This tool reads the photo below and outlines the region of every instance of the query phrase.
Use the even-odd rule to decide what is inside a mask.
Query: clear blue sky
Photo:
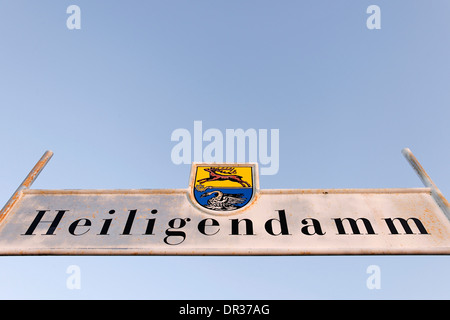
[[[201,120],[204,128],[280,129],[280,170],[275,176],[261,176],[261,188],[356,188],[421,187],[421,182],[399,152],[405,147],[410,147],[444,194],[450,197],[450,133],[450,3],[446,1],[278,1],[268,0],[198,1],[22,1],[0,0],[0,102],[1,114],[0,201],[2,206],[45,150],[52,149],[56,154],[32,187],[46,189],[187,188],[190,166],[172,164],[170,154],[175,143],[169,140],[173,130],[184,127],[192,132],[194,120]],[[232,299],[367,298],[450,298],[450,260],[448,256],[394,257],[0,257],[0,298],[213,298]],[[368,290],[366,268],[371,264],[380,265],[382,276],[382,290]],[[66,267],[78,264],[82,274],[82,290],[67,290]],[[81,7],[81,30],[70,30],[66,28],[67,8],[71,3]],[[381,7],[381,30],[368,30],[366,8],[373,3]]]

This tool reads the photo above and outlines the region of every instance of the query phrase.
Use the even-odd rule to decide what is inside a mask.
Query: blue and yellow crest
[[[194,203],[202,208],[207,210],[212,213],[229,213],[243,208],[249,204],[254,199],[257,188],[256,173],[256,164],[216,164],[212,165],[202,164],[193,164],[191,176],[191,197]]]

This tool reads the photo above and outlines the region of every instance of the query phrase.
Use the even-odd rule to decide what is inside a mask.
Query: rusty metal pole
[[[450,221],[450,205],[449,203],[442,193],[438,188],[413,154],[409,148],[403,148],[402,153],[409,162],[420,178],[426,187],[431,188],[431,194],[435,200]]]
[[[53,155],[53,152],[48,150],[44,154],[29,173],[22,183],[19,186],[7,203],[5,205],[0,212],[0,224],[2,221],[6,217],[10,210],[20,198],[23,190],[29,188],[32,184]]]

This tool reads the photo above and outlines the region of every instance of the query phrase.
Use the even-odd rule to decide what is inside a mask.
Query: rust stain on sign
[[[30,187],[40,173],[53,155],[53,151],[46,151],[39,161],[36,164],[12,196],[0,212],[0,224],[2,223],[3,219],[7,216],[10,211],[16,204],[22,196],[22,191]]]

